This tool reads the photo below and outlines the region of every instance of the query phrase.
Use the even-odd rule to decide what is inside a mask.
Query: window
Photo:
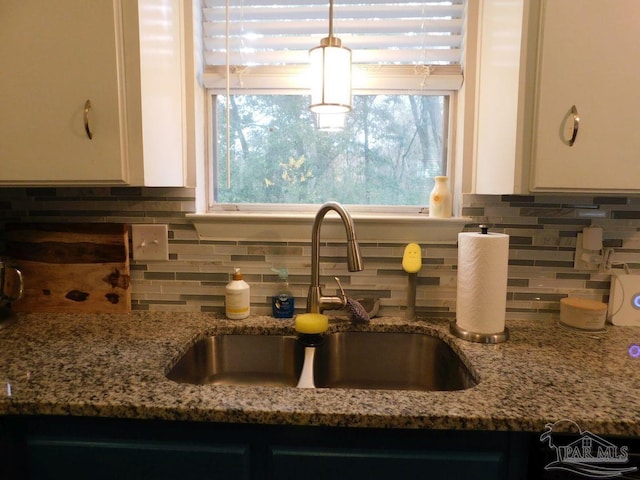
[[[209,195],[211,206],[242,209],[259,204],[315,204],[333,200],[352,205],[401,206],[426,206],[435,175],[447,174],[450,114],[453,98],[462,81],[460,61],[461,53],[464,0],[417,2],[336,0],[334,7],[334,33],[353,53],[353,109],[343,119],[343,128],[319,128],[320,119],[308,110],[307,52],[328,34],[328,4],[313,0],[206,0],[204,7],[205,82],[210,95],[211,154]]]
[[[307,108],[309,98],[302,95],[233,95],[230,102],[233,113],[231,121],[231,180],[227,187],[226,142],[226,96],[217,96],[217,153],[214,157],[214,199],[220,203],[272,203],[305,204],[321,203],[329,199],[348,204],[377,205],[426,205],[434,176],[446,173],[445,143],[447,134],[444,128],[447,96],[395,95],[371,95],[355,96],[353,110],[344,120],[344,129],[337,131],[318,130],[314,115]]]

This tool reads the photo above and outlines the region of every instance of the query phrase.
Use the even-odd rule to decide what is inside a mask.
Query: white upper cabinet
[[[640,96],[635,90],[640,83],[640,35],[640,0],[485,0],[480,2],[475,61],[464,76],[474,79],[474,116],[465,115],[465,128],[472,124],[473,150],[467,157],[474,161],[465,163],[465,191],[483,194],[500,194],[540,192],[631,192],[640,190]]]
[[[521,188],[521,165],[516,161],[522,148],[518,141],[521,98],[525,90],[521,83],[521,53],[526,35],[523,20],[525,15],[523,0],[485,0],[481,2],[468,2],[469,13],[478,19],[476,42],[470,41],[466,51],[475,53],[475,59],[465,71],[466,82],[476,87],[475,103],[470,94],[465,101],[473,104],[473,110],[465,109],[465,125],[473,125],[473,169],[465,168],[467,176],[473,170],[472,189],[473,193],[492,194],[512,193]],[[468,81],[475,72],[475,82]]]
[[[640,94],[636,91],[640,83],[640,38],[638,31],[640,24],[640,2],[636,0],[547,0],[542,3],[540,30],[532,157],[531,190],[572,191],[628,191],[640,189]]]
[[[154,1],[102,0],[81,1],[77,0],[1,0],[0,5],[0,147],[0,185],[121,185],[184,186],[190,184],[186,158],[184,50],[181,5],[179,0]]]

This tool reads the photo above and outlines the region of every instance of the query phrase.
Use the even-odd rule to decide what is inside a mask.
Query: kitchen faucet
[[[347,306],[347,297],[343,294],[340,296],[324,296],[321,291],[319,267],[320,261],[320,229],[322,221],[326,213],[332,210],[338,213],[345,228],[347,240],[347,250],[348,270],[352,272],[363,270],[363,264],[355,234],[355,230],[352,218],[348,212],[337,202],[328,202],[323,204],[317,213],[314,222],[312,232],[312,248],[311,283],[308,294],[307,301],[307,312],[312,313],[320,313],[324,310],[331,309],[339,309]]]

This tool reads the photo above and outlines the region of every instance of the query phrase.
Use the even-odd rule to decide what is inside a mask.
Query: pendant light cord
[[[330,0],[329,11],[329,33],[328,38],[333,38],[333,0]]]
[[[226,81],[225,85],[226,103],[226,166],[226,179],[227,189],[230,189],[231,185],[231,157],[230,153],[231,149],[230,140],[231,136],[230,129],[230,0],[226,0],[225,24],[225,42],[226,58],[225,73]]]

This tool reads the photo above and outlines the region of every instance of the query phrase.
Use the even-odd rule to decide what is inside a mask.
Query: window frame
[[[196,228],[202,240],[233,241],[240,239],[284,242],[310,240],[310,228],[319,205],[269,205],[253,204],[228,205],[212,202],[211,171],[213,164],[211,157],[213,137],[212,94],[227,93],[226,66],[211,67],[200,64],[198,83],[201,89],[200,105],[204,127],[200,166],[198,168],[200,181],[197,213],[187,214],[187,218]],[[401,93],[423,93],[426,87],[434,94],[448,95],[447,140],[447,170],[454,193],[459,182],[456,177],[461,174],[456,146],[463,147],[460,136],[464,133],[455,126],[461,126],[460,109],[465,102],[462,65],[397,66],[354,64],[353,94],[398,93],[398,71],[404,69],[405,77]],[[436,219],[428,216],[426,207],[411,207],[347,206],[357,226],[359,240],[367,242],[413,242],[435,244],[454,244],[458,234],[472,219],[455,215],[460,212],[459,195],[454,195],[454,217],[447,219]],[[301,82],[284,82],[268,67],[230,67],[229,91],[242,83],[255,87],[242,93],[258,93],[271,92],[308,94],[307,81],[301,89]],[[344,233],[339,227],[338,221],[330,212],[324,221],[329,224],[335,223],[336,229],[327,224],[323,230],[323,241],[344,241]],[[286,72],[300,79],[308,65],[291,65],[284,67],[279,65],[280,72]],[[367,77],[376,79],[378,86],[375,90]],[[358,75],[359,70],[365,71],[368,75]],[[409,71],[414,75],[407,81]],[[415,75],[417,68],[423,75]]]
[[[453,184],[454,179],[453,156],[455,141],[455,127],[457,120],[457,90],[447,89],[424,88],[424,82],[431,82],[443,86],[459,85],[463,81],[458,66],[440,66],[431,68],[431,73],[424,76],[416,76],[414,66],[398,66],[399,68],[384,66],[375,69],[373,77],[365,82],[361,81],[353,91],[353,95],[393,94],[435,95],[447,97],[446,103],[447,107],[444,117],[446,132],[444,167]],[[210,86],[206,91],[206,149],[205,153],[206,201],[206,212],[213,214],[229,214],[229,212],[241,212],[262,213],[271,216],[279,212],[311,213],[318,209],[319,204],[305,204],[219,203],[214,200],[214,173],[217,131],[216,132],[215,96],[227,94],[226,87],[219,85],[226,82],[223,73],[218,72],[213,75],[210,71],[204,84]],[[236,81],[243,83],[250,82],[249,86],[228,89],[230,94],[264,95],[290,94],[308,95],[308,90],[287,83],[286,79],[288,75],[301,75],[306,72],[306,66],[288,66],[286,67],[250,67],[259,72]],[[392,216],[397,215],[428,215],[428,205],[414,206],[348,205],[350,211],[364,215]],[[377,79],[381,79],[382,88],[377,88],[372,84]],[[354,70],[368,70],[372,67],[354,66]],[[437,75],[432,75],[436,67],[439,71]],[[367,78],[361,74],[360,78]],[[254,84],[262,86],[257,88]],[[295,83],[299,85],[299,79]]]

